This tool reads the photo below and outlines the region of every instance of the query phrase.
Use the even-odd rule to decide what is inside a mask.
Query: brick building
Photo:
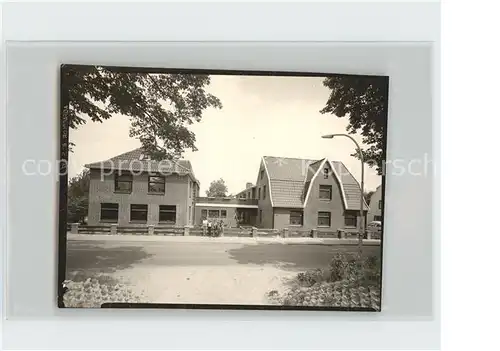
[[[122,226],[128,226],[152,224],[179,225],[179,226],[190,225],[194,224],[195,198],[199,196],[199,183],[196,179],[190,162],[186,160],[172,161],[151,161],[139,148],[106,160],[86,165],[90,170],[90,178],[88,220],[88,225],[97,225],[105,223],[116,223]]]
[[[120,226],[163,225],[190,226],[199,226],[204,218],[211,220],[222,220],[226,226],[233,227],[241,225],[278,229],[297,227],[305,229],[322,228],[334,230],[359,227],[360,186],[342,162],[330,161],[326,159],[316,160],[263,156],[255,184],[247,183],[246,188],[233,198],[217,198],[199,197],[200,184],[195,177],[191,164],[188,160],[168,161],[152,161],[139,148],[107,160],[86,165],[90,170],[90,179],[88,221],[88,225],[101,225],[107,223],[116,223]],[[365,215],[368,208],[365,202]]]
[[[257,215],[255,219],[255,225],[259,227],[279,229],[290,227],[300,227],[305,229],[322,228],[336,230],[342,228],[355,228],[360,225],[359,214],[361,189],[358,183],[342,162],[325,159],[317,160],[264,156],[262,158],[255,185],[247,183],[246,189],[237,194],[238,199],[257,200]],[[365,217],[368,207],[364,202]]]

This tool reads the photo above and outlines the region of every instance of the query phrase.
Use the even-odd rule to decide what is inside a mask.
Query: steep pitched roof
[[[311,160],[295,158],[289,158],[269,156],[264,156],[263,161],[268,174],[270,185],[270,196],[274,207],[302,208],[304,195],[304,183],[307,177],[308,173],[312,172],[309,166],[317,161]]]
[[[268,156],[264,156],[263,160],[270,182],[270,194],[274,207],[302,208],[305,204],[306,195],[308,192],[310,183],[315,175],[321,171],[321,165],[325,162],[330,162],[331,167],[335,170],[337,176],[340,184],[344,203],[347,209],[359,209],[359,202],[361,191],[359,183],[358,183],[342,162],[336,161],[331,162],[326,159],[316,160]],[[366,210],[368,207],[365,202]]]
[[[339,161],[329,161],[339,176],[342,186],[347,204],[347,209],[358,209],[359,211],[360,205],[361,188],[358,182],[343,163]],[[368,210],[369,207],[364,199],[364,209]]]
[[[196,181],[191,163],[187,160],[179,160],[175,161],[165,160],[158,161],[154,160],[150,160],[146,158],[142,148],[138,148],[105,160],[84,165],[90,169],[108,169],[126,171],[143,172],[174,173],[181,175],[190,175]]]

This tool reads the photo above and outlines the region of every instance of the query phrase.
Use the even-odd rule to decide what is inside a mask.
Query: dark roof
[[[197,182],[190,161],[186,160],[163,160],[159,161],[153,160],[149,160],[141,148],[137,148],[106,160],[100,161],[85,165],[88,169],[108,169],[126,171],[158,173],[175,173],[181,175],[190,175]]]
[[[270,193],[274,207],[303,208],[304,203],[310,182],[316,173],[320,171],[320,166],[325,162],[329,162],[339,176],[343,194],[345,198],[346,209],[359,209],[359,203],[361,192],[360,185],[348,170],[342,162],[336,161],[331,162],[325,159],[317,160],[268,156],[264,156],[263,160],[270,182]],[[366,209],[368,207],[365,202]]]
[[[348,209],[360,209],[360,204],[361,188],[358,182],[343,163],[339,161],[331,161],[332,166],[340,177],[342,185],[346,199]],[[366,210],[368,206],[365,201]]]

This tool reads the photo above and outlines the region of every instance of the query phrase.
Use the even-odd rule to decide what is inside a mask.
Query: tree
[[[369,192],[364,192],[364,196],[365,200],[369,206],[370,204],[371,198],[375,192],[376,191],[367,191]]]
[[[209,197],[225,197],[228,191],[228,189],[226,185],[224,180],[221,178],[218,180],[212,181],[210,185],[208,190],[206,192],[206,196]]]
[[[84,219],[87,214],[88,206],[88,199],[90,180],[90,171],[86,169],[76,176],[70,179],[68,189],[68,210],[67,219],[68,223],[74,223],[79,222]]]
[[[93,66],[63,65],[61,71],[62,133],[63,145],[67,138],[68,129],[76,129],[90,119],[93,122],[102,122],[108,119],[114,114],[123,114],[131,119],[130,137],[138,138],[146,152],[154,159],[177,159],[185,149],[196,150],[194,133],[188,130],[187,126],[201,120],[203,111],[210,107],[223,108],[218,98],[206,92],[205,88],[210,84],[210,76],[205,74],[159,73],[155,70]],[[66,151],[73,145],[65,143]]]
[[[331,92],[325,107],[319,112],[333,114],[340,118],[348,116],[349,123],[346,129],[348,133],[353,134],[360,132],[363,138],[363,143],[369,147],[362,150],[363,156],[366,163],[371,166],[375,166],[379,175],[382,174],[384,166],[384,138],[387,121],[388,85],[388,77],[372,76],[352,76],[345,75],[341,76],[335,76],[326,78],[323,83]],[[358,151],[352,155],[359,159]]]

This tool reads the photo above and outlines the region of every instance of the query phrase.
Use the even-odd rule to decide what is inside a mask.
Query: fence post
[[[185,236],[189,236],[189,226],[185,225],[184,228],[183,235]]]
[[[116,235],[117,233],[117,224],[111,224],[110,229],[110,234],[112,235]]]
[[[154,235],[154,225],[148,225],[148,233],[146,234],[150,235]]]
[[[312,236],[313,238],[317,238],[318,236],[318,234],[317,229],[312,229]]]
[[[288,238],[289,236],[289,228],[284,228],[283,231],[283,236],[284,238]]]
[[[251,229],[251,237],[255,237],[256,235],[256,229],[257,228],[253,227]]]
[[[78,234],[79,224],[80,223],[72,223],[71,226],[71,234]]]

